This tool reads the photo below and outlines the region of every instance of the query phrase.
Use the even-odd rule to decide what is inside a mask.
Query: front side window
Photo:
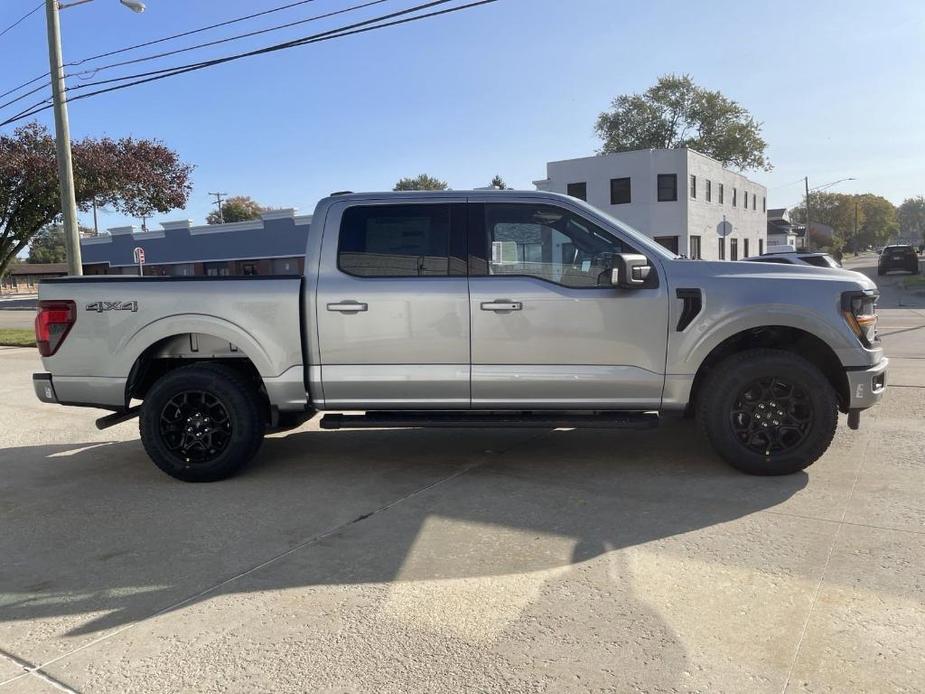
[[[412,205],[379,205],[350,207],[343,213],[340,230],[338,252],[338,268],[345,273],[362,277],[405,277],[466,275],[465,252],[451,252],[451,205],[416,204]]]
[[[579,199],[583,201],[587,201],[587,182],[576,182],[567,184],[567,195]]]
[[[626,204],[631,203],[631,179],[628,177],[611,179],[611,204]]]
[[[484,215],[489,275],[531,276],[569,287],[580,288],[610,287],[615,254],[637,252],[582,217],[563,209],[548,205],[506,204],[486,204]]]
[[[697,180],[696,175],[690,175],[690,197],[695,200],[697,196]]]
[[[677,201],[677,174],[657,174],[657,201]]]

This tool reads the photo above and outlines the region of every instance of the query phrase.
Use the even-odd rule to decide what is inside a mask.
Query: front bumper
[[[876,365],[864,368],[846,370],[850,397],[849,410],[861,410],[871,407],[880,401],[885,391],[886,383],[886,374],[889,363],[888,358],[882,358]]]
[[[43,402],[56,404],[59,402],[52,380],[52,375],[48,373],[33,373],[33,385],[35,393],[39,400]]]

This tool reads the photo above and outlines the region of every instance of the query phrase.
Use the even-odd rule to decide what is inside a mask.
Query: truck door
[[[371,409],[468,408],[470,403],[470,345],[469,304],[466,271],[466,204],[435,197],[433,202],[383,202],[334,205],[325,222],[316,300],[316,310],[324,406],[328,409]]]
[[[654,409],[660,407],[666,358],[668,309],[667,287],[657,262],[652,261],[652,279],[644,289],[614,289],[610,280],[614,254],[639,252],[621,239],[573,211],[549,203],[525,200],[519,203],[471,203],[469,224],[471,253],[470,288],[472,335],[472,408]]]

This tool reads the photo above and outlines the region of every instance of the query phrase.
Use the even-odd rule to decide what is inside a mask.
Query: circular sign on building
[[[733,225],[729,221],[724,220],[717,225],[717,232],[719,236],[725,238],[733,232]]]

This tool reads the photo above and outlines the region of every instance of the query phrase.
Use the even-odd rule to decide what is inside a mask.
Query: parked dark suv
[[[919,270],[918,256],[914,247],[910,245],[892,245],[884,247],[880,255],[878,265],[878,275],[883,275],[892,270],[905,270],[917,274]]]

